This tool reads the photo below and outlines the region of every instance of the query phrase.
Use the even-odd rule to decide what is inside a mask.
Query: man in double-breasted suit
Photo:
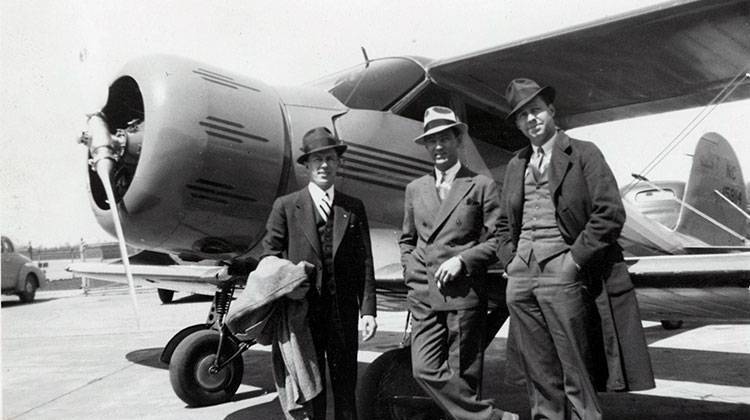
[[[405,195],[405,212],[400,247],[405,282],[409,289],[407,300],[412,317],[411,346],[413,375],[420,385],[447,414],[457,419],[513,419],[516,415],[494,408],[489,401],[479,399],[477,391],[481,377],[484,331],[487,312],[486,267],[494,261],[497,246],[496,223],[499,213],[499,192],[495,182],[486,176],[473,173],[458,161],[458,149],[467,129],[449,108],[436,106],[426,109],[423,134],[414,141],[424,145],[434,161],[434,171],[407,184]]]
[[[357,375],[358,323],[360,313],[363,321],[363,340],[369,340],[377,330],[375,284],[368,222],[363,204],[360,200],[335,190],[335,180],[341,157],[347,147],[336,139],[328,129],[319,126],[307,132],[303,138],[303,153],[298,159],[298,163],[305,165],[311,182],[303,189],[279,198],[275,201],[266,226],[266,234],[262,241],[263,257],[271,255],[288,259],[295,263],[306,261],[316,266],[316,280],[307,295],[309,303],[308,320],[317,354],[319,368],[323,379],[327,360],[333,394],[335,419],[356,419],[355,391]],[[324,379],[324,390],[313,402],[314,419],[326,419],[326,396]]]
[[[524,371],[533,418],[561,419],[570,418],[599,419],[603,416],[595,390],[633,390],[654,387],[654,382],[634,291],[617,240],[625,220],[625,213],[615,179],[601,152],[593,143],[570,138],[555,125],[554,88],[540,86],[530,79],[514,79],[507,88],[506,97],[513,110],[508,115],[531,144],[517,153],[507,166],[503,187],[499,224],[500,244],[497,255],[508,276],[506,297],[510,314],[510,338],[515,341]]]

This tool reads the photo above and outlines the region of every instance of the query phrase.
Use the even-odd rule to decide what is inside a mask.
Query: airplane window
[[[425,70],[421,65],[411,59],[403,58],[386,58],[388,59],[373,60],[367,65],[363,64],[312,83],[311,85],[327,90],[348,107],[358,109],[381,110],[387,110],[402,97],[409,92],[425,78]]]
[[[638,192],[635,196],[635,202],[645,202],[667,200],[671,200],[676,198],[674,191],[666,189],[661,190],[653,189]]]
[[[445,89],[431,83],[401,111],[396,113],[404,117],[416,120],[421,122],[423,120],[425,111],[429,106],[442,106],[451,107],[450,96],[450,92]]]
[[[503,116],[480,108],[468,103],[465,105],[466,117],[466,122],[469,127],[469,133],[472,138],[481,140],[492,145],[498,146],[507,151],[514,152],[528,145],[528,141],[518,129],[513,122],[506,121]]]

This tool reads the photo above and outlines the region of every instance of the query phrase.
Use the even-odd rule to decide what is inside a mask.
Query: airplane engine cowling
[[[110,87],[107,102],[101,113],[112,135],[120,129],[121,138],[127,138],[112,174],[117,204],[120,212],[127,242],[132,246],[169,251],[187,259],[224,258],[234,255],[259,241],[264,231],[265,218],[275,197],[285,190],[291,163],[290,143],[282,105],[275,91],[262,82],[189,60],[170,56],[148,56],[129,62]],[[109,233],[115,232],[102,186],[95,173],[89,168],[90,202],[98,221]]]

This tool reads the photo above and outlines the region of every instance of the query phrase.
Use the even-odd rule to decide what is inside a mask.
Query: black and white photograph
[[[2,297],[0,313],[0,405],[3,419],[524,420],[704,419],[745,420],[750,415],[750,0],[563,0],[372,1],[6,0],[0,3],[0,210]]]

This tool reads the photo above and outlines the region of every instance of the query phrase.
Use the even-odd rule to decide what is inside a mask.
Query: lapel
[[[350,220],[351,212],[347,203],[346,197],[337,191],[334,195],[333,210],[333,248],[332,252],[335,257],[338,248],[346,232],[347,227]]]
[[[315,218],[314,211],[314,204],[307,187],[306,187],[299,191],[295,204],[295,219],[300,222],[300,227],[315,253],[320,257],[322,256]]]
[[[557,192],[563,180],[571,166],[572,166],[570,156],[570,139],[563,131],[559,131],[552,153],[549,169],[549,184],[551,195],[556,203]]]
[[[441,204],[435,184],[436,182],[436,178],[433,170],[433,173],[422,178],[422,184],[420,188],[422,192],[421,197],[430,214],[436,214],[440,208]]]
[[[454,180],[449,193],[445,200],[441,204],[437,198],[437,194],[433,181],[432,190],[436,192],[433,195],[437,201],[438,206],[438,212],[433,225],[434,229],[430,236],[431,239],[439,229],[445,222],[453,211],[470,190],[475,186],[472,178],[475,174],[462,165]]]
[[[508,178],[508,180],[503,187],[509,189],[508,193],[511,198],[511,205],[512,211],[516,216],[517,220],[521,220],[523,211],[524,193],[524,188],[526,181],[525,176],[530,159],[533,150],[530,144],[525,148],[518,152],[518,162],[515,167],[507,169],[513,171]]]

